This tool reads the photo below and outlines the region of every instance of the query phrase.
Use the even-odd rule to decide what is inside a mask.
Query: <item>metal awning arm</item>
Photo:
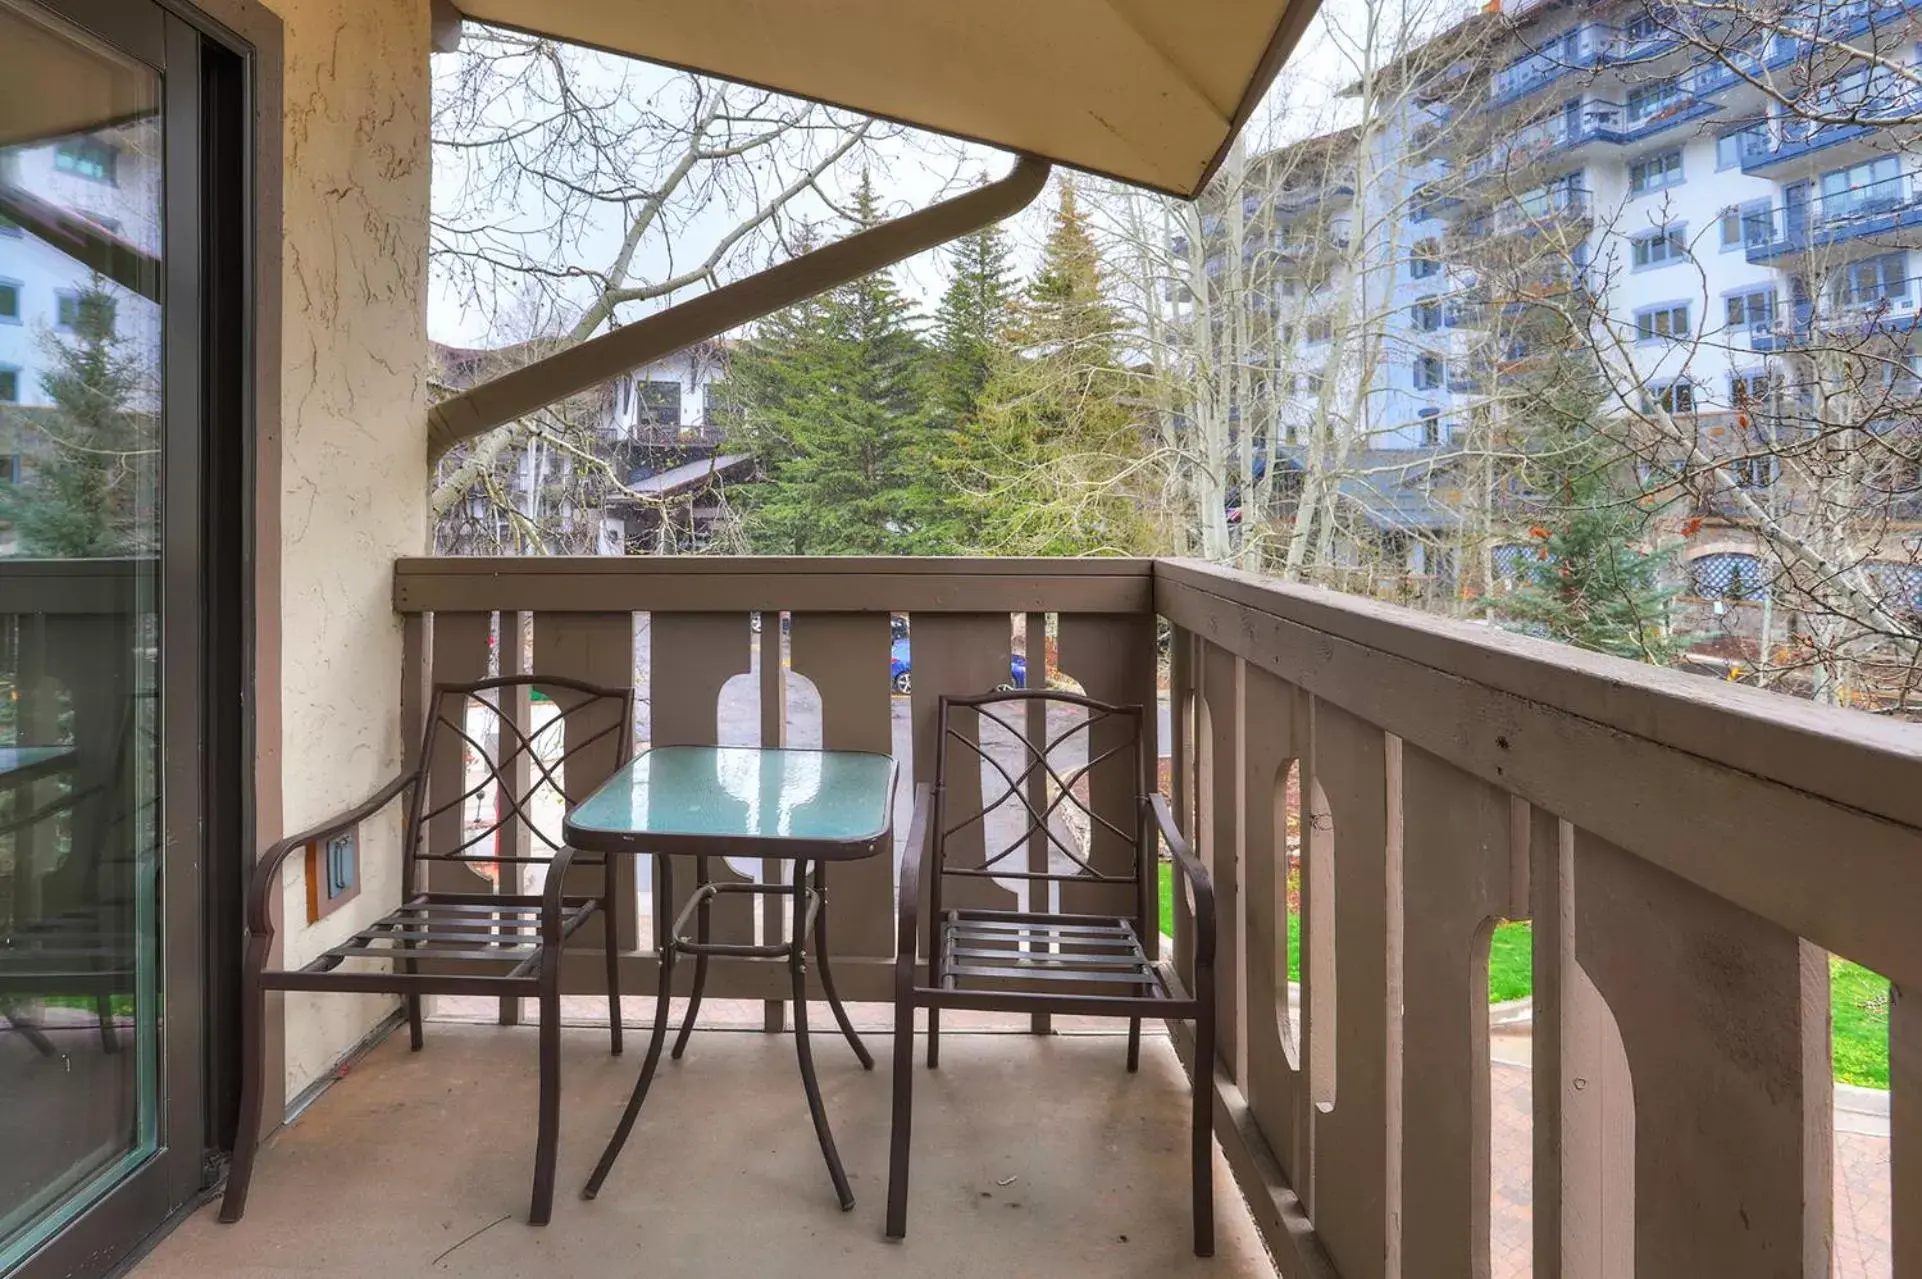
[[[522,367],[439,403],[428,414],[428,454],[432,462],[458,443],[699,342],[983,228],[1024,209],[1043,189],[1051,169],[1047,162],[1024,155],[1005,178],[812,251]]]

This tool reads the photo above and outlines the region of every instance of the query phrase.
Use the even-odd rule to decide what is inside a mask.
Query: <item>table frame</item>
[[[647,1055],[627,1105],[582,1194],[584,1199],[595,1199],[631,1133],[656,1074],[669,1025],[673,978],[678,954],[694,957],[695,969],[690,1000],[670,1056],[682,1058],[701,1006],[711,956],[786,958],[791,975],[797,1061],[816,1135],[842,1211],[852,1211],[855,1201],[827,1118],[813,1060],[807,1015],[807,953],[810,941],[819,966],[822,990],[841,1030],[865,1070],[873,1070],[873,1057],[853,1027],[835,987],[829,958],[826,862],[862,859],[892,850],[893,800],[898,780],[898,763],[889,757],[882,828],[844,840],[625,831],[575,827],[572,812],[564,822],[564,842],[577,849],[609,855],[655,854],[660,867],[659,902],[673,900],[673,857],[694,856],[698,886],[659,944],[660,964],[655,1015]],[[790,899],[790,938],[779,943],[717,943],[709,940],[711,906],[723,893]],[[711,881],[711,859],[718,855],[793,862],[792,875],[786,882],[766,884],[716,884]],[[617,771],[593,793],[628,783],[628,774],[649,752],[644,752]],[[691,918],[695,934],[685,935]]]

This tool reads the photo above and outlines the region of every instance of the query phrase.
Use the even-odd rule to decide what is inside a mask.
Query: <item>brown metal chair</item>
[[[1213,1255],[1212,1130],[1215,917],[1211,878],[1176,827],[1164,798],[1145,792],[1141,707],[1110,705],[1068,693],[1014,691],[973,697],[940,697],[935,782],[918,788],[901,883],[896,977],[893,1118],[886,1234],[898,1240],[906,1234],[913,1085],[912,1061],[915,1009],[928,1009],[928,1067],[938,1065],[940,1013],[944,1009],[1128,1017],[1128,1070],[1138,1068],[1141,1018],[1194,1020],[1196,1041],[1191,1138],[1194,1253]],[[1133,887],[1133,912],[1107,914],[943,907],[943,884],[970,880],[1026,881],[1032,893],[1057,885]],[[1166,842],[1195,897],[1195,992],[1172,990],[1157,963],[1155,831]],[[1131,831],[1097,812],[1087,795],[1098,767],[1126,767],[1136,800]],[[1101,872],[1053,828],[1063,814],[1078,814],[1091,834],[1129,853],[1128,871]],[[964,813],[951,812],[949,783],[956,763],[997,773],[1006,790]],[[1034,701],[1074,708],[1075,723],[1036,742],[1000,714],[1003,707],[1028,708]],[[958,710],[1000,727],[1018,766],[1011,770],[975,735],[959,731],[952,718]],[[988,815],[1008,804],[1025,811],[1025,830],[998,852],[987,852]],[[977,823],[982,827],[984,856],[978,864],[950,864],[948,840]],[[1052,762],[1078,733],[1086,733],[1086,761],[1064,773]],[[921,937],[919,896],[924,877],[928,886],[928,936]],[[1016,855],[1046,843],[1045,871]],[[915,982],[917,951],[925,943],[926,983]],[[1037,807],[1034,793],[1052,794]]]
[[[622,1052],[618,959],[619,907],[612,868],[600,857],[580,858],[540,830],[528,807],[543,789],[563,798],[562,769],[612,735],[616,768],[628,760],[632,748],[631,689],[601,687],[565,678],[533,675],[436,686],[417,767],[390,781],[360,805],[270,847],[254,869],[248,903],[248,937],[242,981],[243,1050],[240,1124],[220,1218],[231,1223],[243,1215],[261,1128],[266,1000],[268,990],[401,994],[405,997],[413,1050],[422,1048],[422,995],[534,996],[539,1002],[539,1118],[530,1222],[544,1225],[551,1215],[559,1117],[559,981],[562,944],[597,912],[602,913],[612,1052]],[[280,865],[293,851],[353,830],[403,795],[407,798],[402,849],[404,901],[394,910],[296,970],[267,970],[274,932],[270,907],[281,891]],[[545,885],[537,895],[422,891],[417,880],[422,864],[436,862],[545,866]],[[517,690],[537,688],[554,698],[560,713],[535,732],[524,732],[500,705]],[[498,856],[490,838],[516,818],[552,856]],[[570,868],[577,863],[604,866],[600,893],[576,896],[563,891]],[[470,834],[458,815],[491,787],[499,800],[490,825]],[[466,716],[478,707],[491,718],[504,748],[490,751],[471,729]],[[453,813],[458,837],[450,846],[432,847],[434,818]],[[448,750],[436,751],[447,732],[472,750]],[[349,960],[381,962],[382,969],[346,971]],[[472,784],[466,764],[476,756],[486,776]],[[522,762],[531,772],[523,793],[513,783]],[[560,750],[545,754],[552,735],[561,737]]]

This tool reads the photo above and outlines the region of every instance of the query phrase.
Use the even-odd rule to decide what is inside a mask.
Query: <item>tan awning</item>
[[[1029,154],[1183,196],[1197,195],[1316,9],[1311,0],[454,0],[467,16],[778,90]]]

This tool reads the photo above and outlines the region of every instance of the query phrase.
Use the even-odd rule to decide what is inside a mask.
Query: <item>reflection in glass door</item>
[[[160,1146],[161,718],[161,585],[164,441],[169,390],[163,383],[163,76],[94,35],[22,0],[0,0],[0,1152],[0,1273],[150,1160]]]

